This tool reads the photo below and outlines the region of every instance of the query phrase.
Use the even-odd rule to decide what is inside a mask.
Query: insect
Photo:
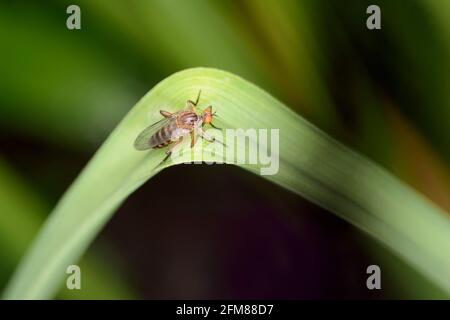
[[[166,152],[166,156],[161,163],[167,160],[175,146],[182,142],[185,136],[191,135],[191,148],[195,145],[198,135],[202,138],[210,142],[216,141],[215,138],[211,138],[201,129],[206,123],[217,129],[212,123],[215,112],[213,114],[211,105],[206,108],[202,111],[201,115],[197,115],[196,108],[200,98],[201,91],[199,91],[196,101],[187,100],[186,104],[186,108],[174,113],[162,110],[159,111],[164,118],[146,128],[139,134],[134,143],[135,148],[138,150],[157,149],[169,146]]]

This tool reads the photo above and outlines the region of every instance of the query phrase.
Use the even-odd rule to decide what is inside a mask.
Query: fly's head
[[[216,128],[213,124],[212,122],[213,120],[214,115],[215,117],[216,112],[212,112],[212,106],[208,106],[207,108],[203,110],[201,118],[202,118],[202,124],[208,124],[212,126],[214,128]]]

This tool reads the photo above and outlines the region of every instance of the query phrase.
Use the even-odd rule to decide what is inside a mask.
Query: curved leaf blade
[[[60,201],[12,279],[4,297],[11,299],[49,298],[53,296],[64,275],[65,267],[77,261],[120,204],[137,188],[163,168],[190,159],[191,152],[188,148],[176,158],[157,167],[164,155],[164,150],[140,152],[133,148],[134,139],[147,125],[160,119],[159,109],[174,111],[183,107],[186,100],[197,96],[198,89],[202,90],[202,103],[211,104],[220,116],[219,126],[225,128],[252,128],[279,129],[279,170],[277,174],[262,176],[328,209],[372,236],[408,262],[450,294],[450,254],[450,221],[447,215],[435,205],[368,159],[354,152],[321,131],[264,91],[239,77],[216,69],[196,68],[176,73],[161,82],[139,101],[112,133]],[[261,165],[241,165],[244,169],[260,174]],[[203,160],[221,159],[221,152],[214,156],[204,155]],[[202,154],[194,150],[194,159],[201,159]]]

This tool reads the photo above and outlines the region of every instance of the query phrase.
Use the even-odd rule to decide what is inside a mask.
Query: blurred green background
[[[108,134],[137,100],[162,79],[184,68],[201,66],[225,69],[256,83],[325,131],[384,166],[444,209],[450,212],[450,81],[450,2],[439,0],[334,1],[330,0],[200,0],[178,1],[173,0],[121,1],[92,0],[88,1],[30,1],[2,2],[0,8],[0,288],[4,287],[16,265],[52,208]],[[328,212],[237,168],[182,167],[169,169],[148,183],[127,201],[93,245],[81,263],[83,291],[61,290],[60,298],[444,298],[439,290],[377,244]],[[365,269],[370,264],[379,264],[383,272],[383,291],[370,293],[365,287]],[[366,28],[366,7],[375,3],[381,7],[382,29],[371,31]],[[72,3],[81,7],[81,30],[68,30],[66,9]],[[200,208],[196,201],[206,179],[223,185],[220,195],[205,190],[209,202]],[[170,188],[179,180],[193,181],[176,204],[170,196]]]

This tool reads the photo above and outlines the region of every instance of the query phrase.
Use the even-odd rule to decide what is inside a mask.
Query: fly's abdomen
[[[171,137],[170,130],[171,124],[168,125],[163,127],[154,134],[150,139],[150,144],[153,148],[157,148],[162,147],[170,143],[171,141]]]

